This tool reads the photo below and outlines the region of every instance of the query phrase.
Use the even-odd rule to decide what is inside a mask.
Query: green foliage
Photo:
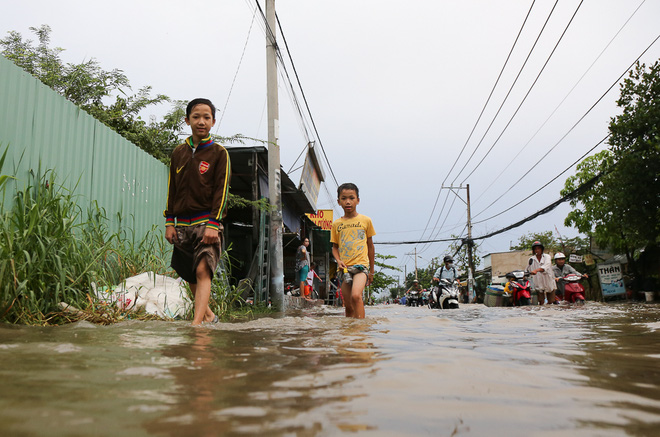
[[[612,118],[609,127],[611,135],[608,149],[586,159],[578,165],[576,175],[567,178],[562,196],[600,173],[604,174],[592,188],[571,201],[572,210],[565,220],[566,225],[576,227],[579,231],[593,236],[596,243],[601,247],[625,254],[632,263],[634,249],[657,243],[660,239],[660,130],[660,61],[656,63],[647,70],[644,65],[638,63],[621,86],[621,95],[616,104],[623,110],[621,115]]]
[[[92,302],[87,293],[92,282],[102,285],[112,285],[139,272],[150,270],[163,271],[165,267],[162,257],[157,256],[164,254],[162,235],[150,234],[138,243],[122,237],[122,233],[109,233],[105,213],[97,208],[88,213],[90,219],[85,219],[82,209],[77,204],[73,193],[57,185],[53,173],[49,170],[42,175],[34,175],[24,190],[17,190],[11,210],[0,212],[0,320],[16,323],[31,324],[49,324],[60,309],[58,305],[63,302],[85,310]]]
[[[609,142],[617,167],[612,175],[619,187],[609,195],[622,212],[629,230],[628,235],[636,241],[639,246],[660,242],[660,64],[660,60],[647,69],[643,64],[637,64],[621,87],[621,95],[616,104],[624,110],[622,114],[612,118],[609,128],[611,135]]]
[[[0,175],[0,190],[2,190],[4,186],[7,182],[8,180],[12,179],[12,177],[8,175]],[[9,149],[8,145],[0,158],[0,172],[2,169]]]
[[[402,271],[399,268],[385,263],[386,260],[397,258],[392,255],[382,255],[375,253],[375,267],[373,279],[371,285],[367,287],[367,297],[366,302],[372,302],[372,296],[376,293],[386,290],[397,283],[396,277],[387,274],[382,270]]]
[[[24,40],[20,33],[11,30],[6,38],[0,40],[1,54],[20,67],[112,129],[153,156],[165,162],[169,160],[169,152],[180,142],[179,137],[184,127],[184,107],[182,101],[173,101],[173,107],[163,120],[145,122],[139,115],[145,108],[171,101],[167,96],[159,94],[152,96],[150,86],[139,89],[137,93],[131,94],[130,82],[124,72],[118,69],[107,71],[102,69],[94,58],[78,64],[66,63],[61,59],[62,48],[49,46],[51,29],[46,24],[38,28],[29,28],[39,38],[36,47],[30,39]]]
[[[531,255],[532,251],[531,247],[534,241],[539,241],[543,244],[545,252],[552,253],[562,252],[566,254],[582,252],[589,249],[589,243],[587,238],[577,237],[569,239],[556,238],[553,231],[545,231],[541,232],[534,232],[521,236],[517,244],[511,246],[509,250],[521,250],[528,251]]]
[[[469,268],[468,247],[467,245],[460,241],[455,241],[449,246],[448,253],[453,255],[455,268],[460,272],[467,272]],[[479,253],[479,246],[474,245],[472,249],[472,261],[476,272],[481,262],[481,257]],[[452,235],[453,239],[459,236]]]
[[[211,295],[209,301],[209,306],[214,313],[222,320],[226,320],[251,317],[256,313],[268,313],[274,311],[273,309],[268,307],[266,303],[249,303],[244,299],[248,295],[255,295],[247,280],[242,282],[237,286],[230,284],[232,257],[230,256],[231,250],[231,246],[221,254],[221,268],[213,278],[211,288]],[[192,320],[194,315],[194,307],[190,306],[186,318]],[[195,300],[189,287],[187,287],[188,297],[191,302]]]
[[[419,268],[417,271],[417,278],[422,288],[427,290],[431,288],[433,275],[438,267],[441,263],[437,258],[433,258],[431,264],[425,268]],[[404,286],[404,292],[408,290],[412,286],[415,279],[415,272],[413,271],[406,275]]]
[[[254,201],[246,199],[240,196],[229,193],[228,200],[228,209],[236,208],[240,208],[255,207],[259,210],[264,211],[269,211],[271,206],[267,198],[262,198],[258,200]]]

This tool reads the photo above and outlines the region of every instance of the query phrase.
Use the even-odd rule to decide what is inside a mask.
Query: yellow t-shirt
[[[376,235],[371,219],[365,215],[359,214],[353,218],[341,218],[333,222],[331,232],[331,242],[338,245],[338,251],[341,259],[347,266],[362,265],[369,267],[369,263],[367,243],[368,238]]]

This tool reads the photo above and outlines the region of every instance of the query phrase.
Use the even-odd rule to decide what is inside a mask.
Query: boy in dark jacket
[[[194,99],[187,104],[185,121],[191,127],[192,135],[172,151],[168,185],[167,205],[164,214],[166,221],[166,238],[174,247],[171,265],[180,276],[189,283],[194,296],[194,314],[193,325],[199,325],[203,322],[217,322],[217,317],[208,306],[212,279],[220,258],[223,226],[220,222],[226,214],[228,191],[231,174],[229,155],[225,148],[213,141],[209,132],[215,123],[215,107],[209,99]]]

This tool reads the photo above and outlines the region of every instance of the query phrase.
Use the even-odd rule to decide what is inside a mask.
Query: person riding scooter
[[[566,264],[566,257],[563,253],[559,252],[554,255],[555,265],[553,268],[555,279],[557,282],[557,287],[558,295],[564,300],[566,300],[565,292],[565,288],[566,282],[564,279],[567,275],[576,275],[581,278],[588,278],[588,275],[579,273],[577,270],[568,264]]]
[[[422,294],[422,287],[417,279],[414,279],[411,287],[406,291],[407,301],[407,306],[420,306],[422,299],[421,300]]]
[[[443,259],[444,265],[440,266],[434,274],[433,279],[434,284],[440,285],[441,279],[445,279],[451,283],[452,283],[458,280],[458,275],[456,269],[453,265],[453,257],[447,254]]]

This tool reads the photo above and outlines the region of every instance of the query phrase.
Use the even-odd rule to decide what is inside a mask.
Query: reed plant
[[[24,189],[16,188],[11,206],[5,211],[4,200],[0,205],[0,322],[35,325],[59,324],[79,320],[107,324],[127,318],[152,319],[156,316],[128,314],[121,308],[97,302],[90,291],[92,282],[99,287],[113,288],[127,278],[148,271],[167,275],[171,247],[165,243],[162,231],[155,225],[144,237],[137,236],[119,214],[112,223],[104,210],[94,202],[84,210],[80,205],[88,203],[65,187],[57,184],[55,172],[49,170],[43,173],[31,174]],[[228,278],[231,260],[226,251],[223,255],[223,269],[214,279],[210,306],[223,319],[231,318],[233,313],[250,316],[254,309],[245,303],[246,285],[230,286]],[[7,182],[12,176],[0,176],[0,190],[4,199]],[[0,172],[7,152],[6,149],[0,161]],[[260,312],[268,311],[268,308],[253,308]]]
[[[246,301],[247,296],[255,294],[250,280],[244,279],[236,285],[230,284],[231,268],[232,264],[231,249],[231,245],[222,253],[218,268],[214,275],[211,288],[211,295],[209,301],[209,305],[212,311],[218,316],[220,320],[227,321],[239,319],[251,318],[258,314],[267,314],[273,312],[272,308],[264,304],[256,304]],[[190,307],[185,318],[193,319],[194,308]],[[188,287],[188,298],[192,301],[194,297]]]
[[[73,313],[82,316],[85,311],[97,312],[101,310],[90,295],[91,283],[110,287],[133,275],[146,271],[166,273],[166,251],[162,234],[155,227],[140,240],[120,223],[117,231],[112,232],[106,212],[95,203],[84,212],[80,204],[84,203],[70,190],[58,184],[54,172],[49,170],[41,174],[30,174],[25,189],[16,189],[10,209],[0,209],[0,320],[11,323],[43,325],[70,321]],[[80,312],[62,312],[61,303],[76,309]],[[88,314],[80,318],[95,319]],[[5,186],[2,190],[5,197]]]
[[[96,268],[103,252],[112,244],[108,240],[100,247],[84,242],[85,235],[81,227],[81,210],[74,200],[72,193],[61,187],[56,186],[52,172],[47,172],[42,176],[33,176],[25,188],[16,192],[11,209],[0,214],[0,319],[14,323],[41,324],[46,322],[49,313],[56,309],[60,301],[81,307],[87,300],[86,289],[97,274]]]

